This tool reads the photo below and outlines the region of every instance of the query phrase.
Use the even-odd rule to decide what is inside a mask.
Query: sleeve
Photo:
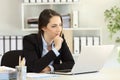
[[[38,72],[38,73],[42,71],[45,67],[49,65],[49,63],[55,59],[56,57],[55,53],[52,51],[52,50],[47,53],[48,54],[43,57],[38,56],[42,54],[43,53],[39,53],[43,51],[38,51],[43,47],[40,45],[39,44],[36,37],[34,36],[29,35],[31,36],[29,36],[25,36],[23,39],[23,53],[26,60],[27,72]]]
[[[67,44],[65,39],[63,35],[63,40],[64,40],[62,44],[62,46],[60,50],[60,54],[61,64],[55,64],[53,65],[54,69],[55,70],[68,69],[72,69],[72,68],[74,64],[75,63],[72,55]]]

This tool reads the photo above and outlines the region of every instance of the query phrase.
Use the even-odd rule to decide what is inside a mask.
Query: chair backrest
[[[22,50],[12,50],[14,51],[9,51],[5,53],[4,54],[2,57],[1,62],[1,66],[5,66],[13,68],[15,68],[15,65],[16,67],[19,63],[19,56],[21,56],[22,58],[23,54],[22,56],[23,52]]]

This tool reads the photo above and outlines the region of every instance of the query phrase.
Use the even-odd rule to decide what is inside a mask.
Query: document
[[[29,79],[35,78],[33,79],[39,78],[37,79],[44,78],[50,78],[55,77],[59,77],[61,75],[53,74],[41,73],[27,73],[27,78],[31,78]]]

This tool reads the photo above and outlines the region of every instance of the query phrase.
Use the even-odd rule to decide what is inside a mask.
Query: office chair
[[[22,50],[12,50],[14,51],[9,51],[5,53],[4,54],[2,57],[1,62],[1,66],[5,66],[13,68],[15,68],[15,65],[16,67],[19,63],[19,56],[21,56],[22,58],[23,54],[22,56],[23,52]]]

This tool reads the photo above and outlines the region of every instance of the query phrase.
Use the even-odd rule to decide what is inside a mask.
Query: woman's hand
[[[63,40],[63,38],[59,36],[56,36],[53,41],[54,41],[55,45],[55,48],[58,50],[61,48]]]
[[[48,66],[44,68],[41,72],[42,73],[46,73],[51,71],[50,67]]]

